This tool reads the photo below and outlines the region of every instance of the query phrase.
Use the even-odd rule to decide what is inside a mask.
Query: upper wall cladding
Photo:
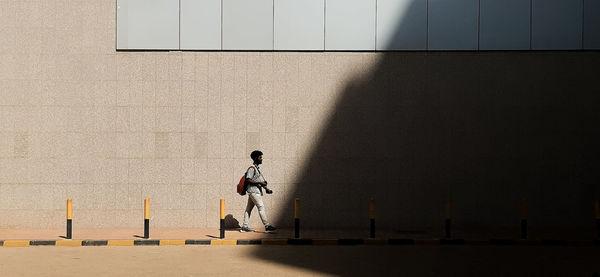
[[[434,51],[513,50],[566,50],[599,49],[600,24],[597,19],[600,12],[600,5],[591,0],[508,0],[504,1],[486,0],[311,0],[304,1],[284,0],[260,0],[251,2],[240,0],[214,0],[206,1],[184,0],[118,0],[117,5],[117,50],[217,50],[258,51],[409,51],[430,50]]]

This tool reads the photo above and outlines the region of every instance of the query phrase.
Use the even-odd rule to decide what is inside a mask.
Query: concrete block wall
[[[226,199],[226,211],[240,221],[247,199],[236,194],[234,187],[250,162],[249,153],[256,148],[265,152],[264,173],[276,193],[265,198],[269,217],[278,225],[291,225],[293,199],[301,196],[305,226],[327,228],[364,226],[368,219],[368,197],[377,197],[379,227],[402,229],[441,229],[445,199],[454,199],[458,224],[509,225],[518,220],[520,198],[532,199],[532,213],[540,223],[581,227],[592,217],[591,200],[600,196],[595,184],[598,147],[593,144],[600,135],[593,122],[597,117],[597,52],[366,53],[332,52],[115,52],[115,1],[28,1],[0,0],[0,127],[0,228],[64,228],[67,198],[73,199],[75,228],[142,227],[144,198],[150,198],[152,227],[218,227],[219,198]],[[250,226],[261,226],[255,210]]]
[[[377,58],[377,54],[324,53],[170,52],[115,52],[115,1],[2,1],[0,5],[1,15],[0,73],[0,228],[63,228],[66,211],[66,199],[73,199],[74,223],[78,228],[97,227],[138,227],[143,220],[143,198],[150,198],[152,227],[218,227],[219,199],[226,198],[227,212],[240,221],[247,199],[236,194],[234,186],[250,163],[249,152],[260,148],[265,154],[264,172],[276,193],[266,198],[270,218],[278,217],[276,206],[290,200],[284,192],[292,186],[297,167],[315,142],[314,135],[330,111],[340,87],[349,79],[363,71]],[[252,225],[261,224],[254,215]]]

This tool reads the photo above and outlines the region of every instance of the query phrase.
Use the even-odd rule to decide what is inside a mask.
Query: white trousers
[[[257,207],[260,217],[262,221],[265,226],[269,225],[264,206],[261,194],[259,193],[248,193],[248,200],[246,209],[244,215],[243,227],[248,227],[248,224],[251,213],[255,205]]]

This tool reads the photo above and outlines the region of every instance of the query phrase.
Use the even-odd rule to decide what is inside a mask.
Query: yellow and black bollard
[[[595,200],[594,207],[595,205],[595,217],[597,233],[597,239],[600,240],[600,204],[598,200]]]
[[[149,208],[149,198],[146,198],[144,202],[144,238],[147,239],[149,238],[149,213],[150,215]]]
[[[375,238],[375,202],[373,198],[371,198],[370,201],[370,238]]]
[[[299,198],[296,198],[295,201],[295,210],[294,227],[295,233],[294,237],[297,239],[300,238],[300,202]]]
[[[447,200],[446,202],[445,219],[445,236],[448,240],[451,236],[451,200]]]
[[[526,238],[527,240],[527,204],[526,200],[522,200],[521,211],[521,239],[525,240]]]
[[[68,239],[72,239],[72,201],[73,200],[69,199],[67,201],[67,212],[66,221],[67,219],[66,226],[66,238]]]
[[[224,239],[225,237],[225,228],[224,224],[225,216],[225,201],[224,199],[220,199],[220,239]]]

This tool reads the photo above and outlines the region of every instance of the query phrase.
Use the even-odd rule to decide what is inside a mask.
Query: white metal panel
[[[431,50],[477,50],[478,44],[478,0],[429,0],[429,27],[428,38],[429,42],[428,47]]]
[[[585,0],[584,5],[584,48],[589,49],[600,50],[600,0]]]
[[[480,35],[479,40],[480,50],[526,50],[530,48],[530,0],[480,0]]]
[[[179,49],[179,0],[117,0],[117,49],[123,50],[132,49],[154,49],[175,50]]]
[[[325,50],[375,50],[376,16],[376,0],[326,0],[325,33]]]
[[[221,0],[181,0],[180,28],[181,28],[180,36],[181,50],[221,50]]]
[[[274,50],[324,50],[324,0],[274,0]]]
[[[427,40],[427,0],[377,0],[377,42],[376,44],[377,50],[426,50]]]
[[[273,0],[222,0],[223,8],[223,19],[222,48],[225,50],[273,50]]]
[[[557,50],[582,49],[583,15],[583,0],[532,0],[532,49],[537,50]]]

